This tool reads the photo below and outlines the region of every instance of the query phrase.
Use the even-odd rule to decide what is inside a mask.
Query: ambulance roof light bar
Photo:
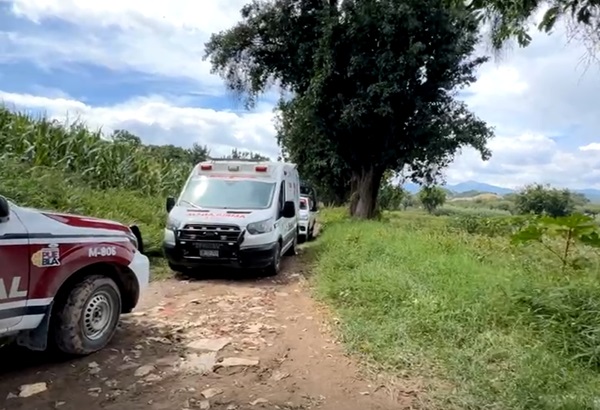
[[[256,172],[267,172],[267,166],[258,165],[260,166],[256,166],[255,169]]]

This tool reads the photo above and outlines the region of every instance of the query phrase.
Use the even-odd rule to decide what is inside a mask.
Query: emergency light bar
[[[211,169],[213,168],[211,164],[201,164],[200,169],[203,171],[213,170]]]
[[[255,169],[256,172],[267,172],[267,166],[256,166]]]

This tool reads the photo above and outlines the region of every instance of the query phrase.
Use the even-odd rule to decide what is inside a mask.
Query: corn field
[[[92,188],[102,189],[117,188],[137,191],[149,195],[158,195],[177,192],[187,177],[192,165],[188,162],[176,161],[156,155],[156,151],[151,152],[148,146],[122,141],[113,141],[103,138],[100,131],[93,132],[80,123],[64,124],[42,117],[37,118],[24,113],[16,113],[0,106],[0,160],[11,159],[28,164],[31,168],[48,167],[76,176]]]

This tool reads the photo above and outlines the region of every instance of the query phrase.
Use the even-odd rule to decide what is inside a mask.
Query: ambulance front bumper
[[[274,260],[277,247],[277,243],[273,242],[265,245],[257,245],[249,247],[241,247],[238,245],[219,244],[219,246],[213,246],[209,243],[205,243],[194,247],[175,244],[163,243],[163,249],[165,256],[171,265],[187,268],[214,267],[222,267],[252,269],[260,269],[268,267]]]

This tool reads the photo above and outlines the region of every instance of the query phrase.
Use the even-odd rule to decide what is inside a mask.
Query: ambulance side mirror
[[[10,207],[8,202],[5,197],[0,196],[0,223],[3,223],[8,221],[9,220],[10,212]]]
[[[286,201],[283,208],[282,213],[283,218],[292,218],[296,216],[296,210],[295,203],[292,201]]]
[[[168,197],[166,200],[166,209],[168,213],[174,208],[175,204],[175,198],[173,197]]]

